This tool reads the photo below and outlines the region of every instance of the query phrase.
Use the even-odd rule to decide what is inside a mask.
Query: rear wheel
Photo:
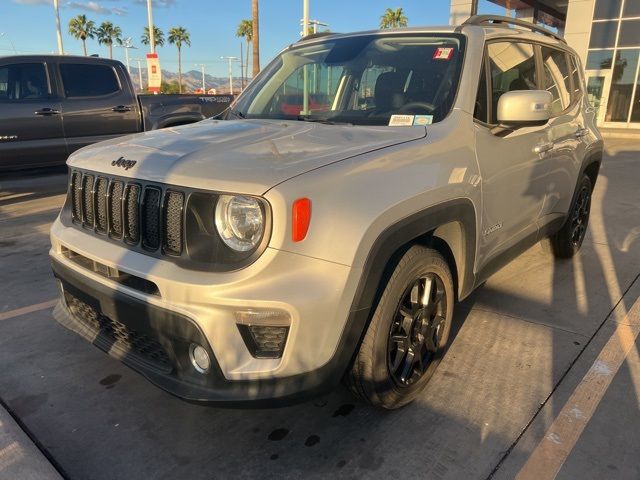
[[[412,401],[426,386],[442,357],[451,326],[454,296],[452,276],[447,263],[437,251],[420,246],[413,246],[402,257],[385,288],[347,379],[353,391],[367,402],[388,409],[398,408]]]
[[[550,242],[554,255],[559,258],[572,258],[579,250],[586,234],[590,213],[592,190],[592,184],[588,176],[584,175],[581,181],[565,224],[557,233],[550,237]]]

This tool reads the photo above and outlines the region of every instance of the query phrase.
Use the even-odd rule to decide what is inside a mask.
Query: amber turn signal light
[[[292,209],[292,241],[297,242],[304,240],[307,234],[311,217],[311,201],[307,198],[300,198],[294,201]]]

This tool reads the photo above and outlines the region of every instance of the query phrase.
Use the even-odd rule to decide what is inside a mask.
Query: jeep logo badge
[[[133,167],[137,162],[134,160],[128,160],[123,157],[121,157],[116,160],[112,161],[111,164],[113,166],[121,167],[127,170]]]

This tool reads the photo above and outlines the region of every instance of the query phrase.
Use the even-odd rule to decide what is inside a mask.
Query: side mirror
[[[550,92],[543,90],[516,90],[507,92],[500,96],[497,107],[497,120],[503,126],[512,127],[516,127],[545,124],[551,118],[551,105],[553,98]]]

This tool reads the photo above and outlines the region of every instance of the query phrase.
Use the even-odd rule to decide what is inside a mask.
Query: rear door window
[[[570,70],[567,61],[567,56],[564,51],[548,47],[542,47],[541,49],[543,64],[544,88],[551,93],[553,98],[551,106],[552,116],[558,115],[566,109],[571,102],[570,94],[571,90]]]
[[[76,64],[68,63],[60,64],[60,70],[64,91],[66,97],[91,97],[106,96],[120,91],[120,85],[115,71],[113,67],[106,65]]]
[[[45,65],[41,63],[21,63],[1,66],[0,67],[0,101],[19,101],[33,99],[44,99],[49,97],[50,92]]]

